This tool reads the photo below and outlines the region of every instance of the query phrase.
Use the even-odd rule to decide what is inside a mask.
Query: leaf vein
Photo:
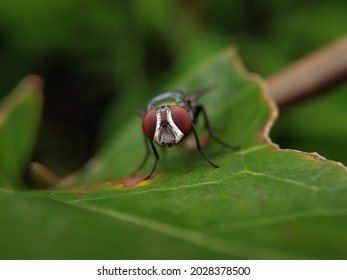
[[[238,222],[231,224],[221,224],[207,232],[211,233],[218,233],[243,229],[270,225],[292,221],[296,220],[301,219],[316,217],[326,217],[343,216],[347,216],[347,208],[333,209],[325,209],[318,208],[314,209],[310,209],[305,211],[300,211],[287,214],[270,217],[262,217]]]
[[[162,188],[153,188],[145,190],[133,192],[119,193],[112,195],[93,197],[85,198],[73,200],[69,201],[72,203],[77,203],[87,201],[91,201],[107,199],[117,197],[132,195],[141,195],[153,192],[162,192],[173,191],[181,189],[192,188],[208,185],[211,185],[218,184],[222,181],[208,181],[206,182],[201,182],[193,184],[187,185],[182,185],[174,187]]]

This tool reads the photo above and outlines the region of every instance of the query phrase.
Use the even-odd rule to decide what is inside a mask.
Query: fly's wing
[[[187,96],[186,96],[184,100],[192,106],[195,106],[197,100],[204,94],[212,90],[213,88],[213,86],[210,86],[203,89],[201,89]]]
[[[199,90],[192,94],[191,95],[187,95],[184,99],[189,108],[193,123],[197,122],[196,121],[197,114],[196,107],[199,106],[196,102],[197,99],[198,101],[198,98],[209,91],[214,87],[210,86],[203,89]]]

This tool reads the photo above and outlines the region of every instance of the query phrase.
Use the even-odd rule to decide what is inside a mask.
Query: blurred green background
[[[142,108],[150,97],[156,94],[169,79],[194,66],[207,56],[231,44],[235,44],[248,69],[266,77],[319,47],[336,39],[347,31],[347,2],[335,0],[327,1],[290,0],[274,1],[220,1],[204,0],[174,1],[146,0],[119,1],[103,0],[94,1],[70,0],[51,1],[35,0],[2,0],[0,4],[0,98],[9,93],[19,80],[29,73],[41,75],[45,80],[45,96],[44,115],[37,146],[32,159],[43,163],[63,175],[77,169],[93,155],[107,137],[123,125],[123,121]],[[329,93],[289,107],[284,110],[272,133],[273,140],[282,147],[299,149],[310,152],[316,151],[327,158],[347,163],[347,133],[346,124],[347,84],[334,88]]]

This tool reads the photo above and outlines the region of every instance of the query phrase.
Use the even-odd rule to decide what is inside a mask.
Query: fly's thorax
[[[146,107],[146,111],[148,111],[154,108],[158,108],[166,106],[176,105],[184,107],[186,106],[185,97],[184,93],[172,91],[167,91],[169,92],[164,92],[159,94],[151,99],[148,103]]]
[[[167,106],[179,106],[184,108],[189,114],[191,119],[195,118],[194,117],[194,104],[192,107],[192,103],[187,101],[188,100],[189,100],[186,95],[180,92],[172,91],[168,91],[170,92],[165,92],[158,95],[152,98],[148,103],[145,109],[146,111],[147,112],[153,109],[158,109]]]

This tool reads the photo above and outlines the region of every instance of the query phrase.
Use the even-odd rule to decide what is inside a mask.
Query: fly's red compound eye
[[[143,132],[146,137],[153,140],[156,127],[157,118],[156,117],[156,111],[157,110],[153,109],[149,111],[148,111],[143,118],[142,125]]]
[[[175,105],[174,105],[170,107],[171,112],[171,116],[176,126],[180,129],[183,134],[187,134],[190,130],[192,126],[192,120],[189,114],[183,107]]]

